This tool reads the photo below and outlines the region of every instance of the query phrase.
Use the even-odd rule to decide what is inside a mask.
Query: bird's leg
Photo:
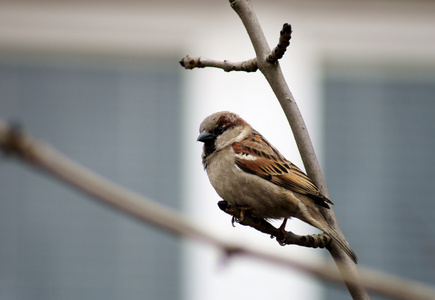
[[[238,222],[243,222],[245,216],[245,212],[248,210],[250,210],[253,208],[246,206],[242,206],[244,207],[237,207],[241,210],[240,215],[239,219],[238,217]]]
[[[240,215],[237,219],[237,217],[233,215],[231,222],[233,227],[235,227],[234,224],[237,220],[238,223],[244,222],[243,221],[245,217],[245,212],[252,209],[252,207],[246,206],[239,206],[236,208],[240,210]]]
[[[281,246],[285,245],[285,243],[284,242],[288,235],[288,234],[285,230],[286,225],[288,218],[284,218],[284,220],[279,229],[282,234],[282,236],[280,237],[277,236],[276,238],[278,242]]]
[[[288,218],[284,218],[284,220],[280,227],[279,228],[279,229],[283,234],[287,234],[286,233],[285,229]]]

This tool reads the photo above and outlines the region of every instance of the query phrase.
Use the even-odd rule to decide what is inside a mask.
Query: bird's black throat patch
[[[204,150],[202,160],[203,165],[206,170],[207,166],[207,159],[210,155],[216,151],[214,140],[209,142],[204,143]]]

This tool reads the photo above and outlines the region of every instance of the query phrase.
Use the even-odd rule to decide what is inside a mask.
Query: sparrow
[[[241,219],[247,210],[255,217],[265,219],[285,219],[280,229],[284,230],[288,218],[295,217],[319,229],[331,237],[347,254],[356,263],[358,258],[346,241],[341,238],[335,230],[331,228],[319,210],[319,206],[328,209],[333,203],[321,193],[319,189],[303,171],[289,161],[258,132],[236,114],[226,111],[221,111],[206,117],[200,126],[200,133],[197,140],[204,143],[202,157],[202,162],[211,183],[220,197],[241,210]]]

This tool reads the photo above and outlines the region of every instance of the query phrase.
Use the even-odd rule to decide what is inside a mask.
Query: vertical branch
[[[270,49],[254,11],[250,0],[230,0],[231,6],[239,16],[243,23],[251,40],[256,53],[258,67],[265,77],[276,95],[289,122],[305,167],[308,175],[316,184],[324,195],[329,197],[324,178],[318,161],[308,132],[304,121],[292,94],[285,80],[278,62],[272,64],[267,62],[266,57],[270,53]],[[360,283],[360,276],[355,264],[339,247],[333,244],[330,250],[330,252],[345,280],[346,285],[353,299],[370,299],[368,292]],[[338,225],[334,211],[332,208],[328,210],[320,209],[323,215],[333,229],[335,230],[345,239]],[[346,280],[346,278],[352,278],[353,280]]]

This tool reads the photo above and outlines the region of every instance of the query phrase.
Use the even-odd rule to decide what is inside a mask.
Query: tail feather
[[[339,246],[343,251],[345,251],[348,256],[357,264],[358,260],[357,256],[347,243],[347,242],[342,239],[335,230],[334,230],[328,226],[330,230],[327,230],[326,232]]]
[[[357,264],[358,259],[356,255],[345,240],[333,229],[331,228],[326,220],[320,212],[318,208],[314,204],[310,198],[306,197],[299,198],[301,199],[304,205],[299,211],[298,215],[294,216],[305,222],[323,231],[330,236],[347,255]]]

